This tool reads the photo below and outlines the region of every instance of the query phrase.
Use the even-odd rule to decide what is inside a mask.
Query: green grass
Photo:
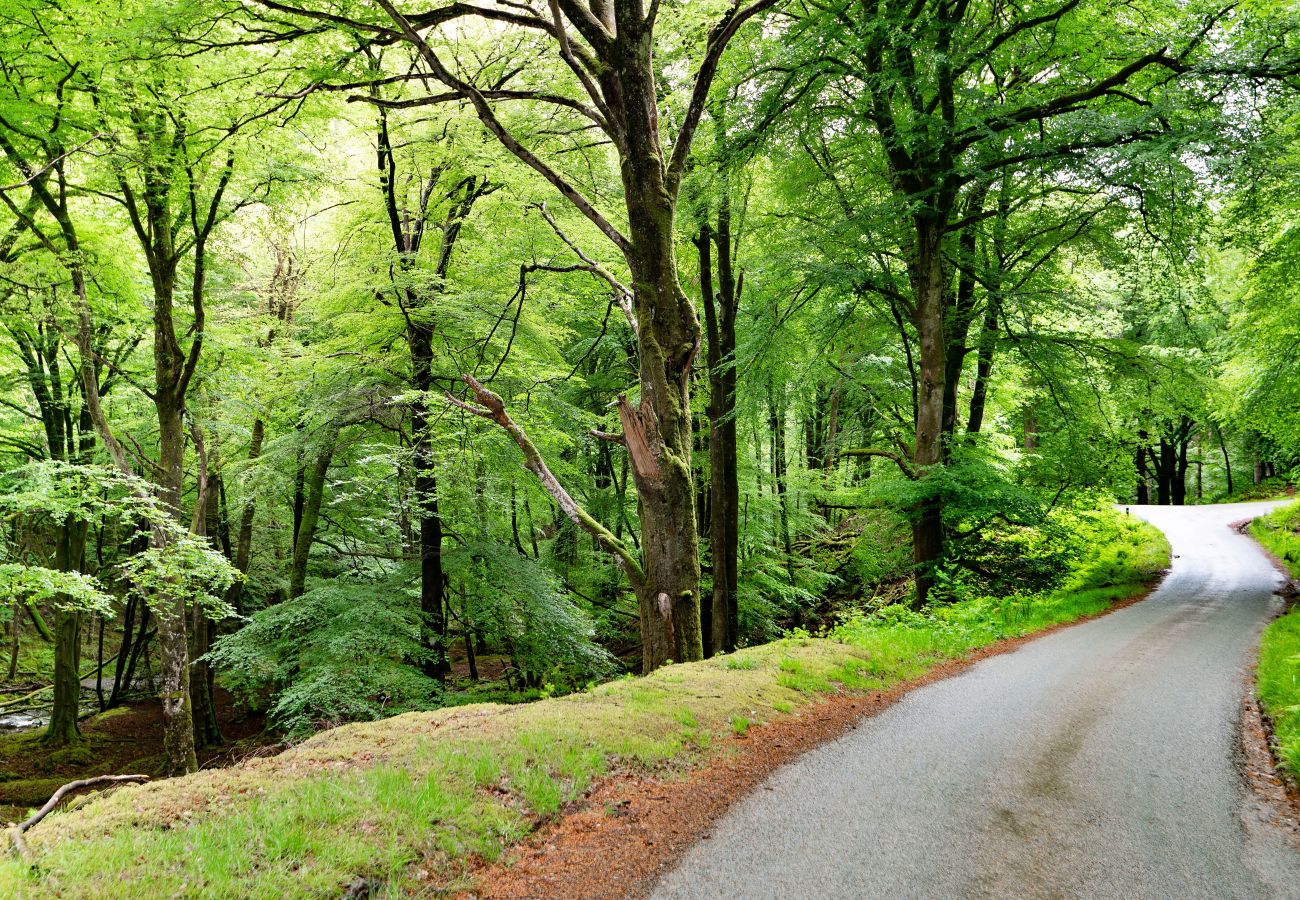
[[[1254,537],[1268,550],[1288,567],[1293,577],[1300,577],[1300,501],[1276,509],[1252,522],[1250,529]]]
[[[1102,610],[1113,601],[1140,591],[1168,559],[1168,546],[1153,528],[1121,522],[1097,559],[1111,555],[1105,567],[1090,566],[1071,590],[1036,598],[964,601],[927,616],[888,611],[852,619],[824,638],[802,634],[707,661],[669,666],[645,678],[623,678],[581,693],[517,706],[479,704],[344,726],[322,733],[275,757],[114,792],[72,812],[55,814],[27,835],[37,865],[0,861],[0,896],[29,898],[203,897],[226,898],[336,897],[357,877],[371,880],[378,898],[463,887],[468,858],[497,859],[538,824],[581,799],[593,780],[610,772],[658,770],[695,765],[718,751],[718,740],[792,713],[830,691],[886,689],[990,642]]]
[[[1261,636],[1257,674],[1257,692],[1263,707],[1272,722],[1280,764],[1294,777],[1300,778],[1300,606],[1270,623]],[[1294,577],[1300,577],[1300,502],[1277,509],[1252,523],[1251,532],[1268,550],[1285,563]]]

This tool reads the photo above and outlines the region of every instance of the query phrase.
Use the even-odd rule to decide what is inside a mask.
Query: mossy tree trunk
[[[56,603],[54,632],[55,638],[54,693],[49,725],[42,737],[42,742],[50,746],[65,746],[79,741],[81,737],[78,726],[80,707],[80,612]],[[88,530],[85,522],[69,520],[59,530],[55,564],[59,570],[65,572],[80,571]]]

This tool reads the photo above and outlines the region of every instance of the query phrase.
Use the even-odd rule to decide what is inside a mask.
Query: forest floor
[[[39,742],[44,729],[0,735],[0,822],[17,821],[31,808],[42,804],[64,783],[94,776],[112,774],[155,774],[163,757],[161,703],[156,698],[128,703],[82,720],[80,727],[85,742],[63,749],[49,749]],[[236,707],[230,694],[219,687],[216,691],[217,717],[226,744],[198,752],[201,768],[228,765],[250,755],[261,753],[276,739],[265,736],[263,716],[249,716]]]

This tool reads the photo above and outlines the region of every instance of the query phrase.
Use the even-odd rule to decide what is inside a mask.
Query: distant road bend
[[[1253,542],[1229,530],[1229,523],[1259,515],[1273,503],[1130,508],[1165,532],[1177,557],[1163,585],[1146,601],[1029,643],[1015,652],[987,659],[959,676],[922,687],[855,730],[776,772],[762,788],[736,806],[657,887],[656,898],[754,897],[791,898],[1300,898],[1300,855],[1253,813],[1240,766],[1239,714],[1244,671],[1261,627],[1277,609],[1275,570]]]

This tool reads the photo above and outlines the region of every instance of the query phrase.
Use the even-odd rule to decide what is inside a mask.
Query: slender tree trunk
[[[164,770],[166,775],[178,775],[198,770],[194,736],[188,627],[189,611],[184,597],[161,594],[153,599],[161,656],[161,675],[160,698],[162,702],[164,730]],[[180,519],[185,434],[181,402],[161,386],[175,383],[177,376],[163,372],[163,366],[170,364],[159,361],[158,392],[155,401],[159,427],[160,457],[160,500],[176,519]],[[168,538],[156,528],[152,537],[155,548],[165,546]]]
[[[946,461],[950,452],[957,426],[957,416],[961,379],[969,349],[969,334],[976,312],[976,280],[974,270],[979,225],[973,221],[961,229],[957,244],[960,265],[957,271],[957,287],[944,333],[946,343],[945,357],[942,430],[943,434],[942,457]],[[966,216],[973,219],[981,214],[988,186],[982,183],[973,187],[965,207]]]
[[[256,507],[256,500],[251,490],[248,496],[244,499],[234,546],[233,564],[240,573],[246,575],[251,561],[251,546]],[[259,418],[253,422],[248,459],[252,464],[259,459],[265,438],[265,422]],[[243,588],[243,579],[235,581],[228,590],[225,599],[230,606],[239,612]]]
[[[779,392],[776,387],[769,385],[768,397],[769,413],[769,428],[772,446],[772,479],[778,506],[779,526],[787,571],[793,584],[795,576],[790,526],[789,496],[787,488],[787,455],[785,429],[785,410],[783,406],[784,384]]]
[[[1137,476],[1136,493],[1138,505],[1146,505],[1150,503],[1149,475],[1147,466],[1148,446],[1148,436],[1146,431],[1139,431],[1138,435],[1140,443],[1135,453],[1135,465]]]
[[[1176,463],[1173,474],[1171,489],[1171,497],[1173,505],[1181,506],[1186,504],[1186,483],[1187,471],[1189,466],[1188,453],[1190,437],[1183,433],[1178,440],[1176,450]]]
[[[1216,425],[1215,430],[1220,446],[1224,461],[1228,496],[1231,496],[1234,492],[1232,471],[1230,458],[1224,437],[1221,429]]]
[[[713,654],[734,651],[739,637],[739,622],[737,596],[739,515],[738,454],[735,417],[736,381],[734,358],[736,347],[735,321],[741,286],[734,274],[729,202],[724,194],[716,237],[706,222],[696,240],[700,261],[702,303],[705,313],[709,383],[707,414],[709,419],[710,517],[709,521],[713,584],[709,606],[711,647]],[[718,291],[714,292],[712,250],[715,239],[717,245]]]
[[[124,668],[116,678],[113,690],[110,694],[109,707],[120,705],[136,679],[136,672],[140,658],[147,657],[148,643],[155,632],[150,631],[151,611],[147,604],[140,604],[141,615],[139,628],[135,640],[124,645],[119,651],[119,661],[129,649],[129,657]],[[124,637],[124,642],[129,640],[131,636],[128,632]]]
[[[1157,493],[1159,505],[1171,505],[1173,496],[1173,487],[1176,464],[1174,447],[1167,438],[1162,436],[1159,441],[1159,456],[1156,467],[1157,471]]]
[[[987,299],[984,318],[979,338],[976,374],[970,402],[967,429],[967,434],[976,434],[981,431],[984,418],[997,338],[1000,307],[997,292],[990,292]]]
[[[301,524],[299,528],[293,554],[290,577],[289,598],[294,599],[303,594],[310,553],[315,538],[326,478],[333,458],[339,425],[331,423],[326,429],[315,457],[304,475],[304,498]]]
[[[427,405],[433,388],[433,371],[432,331],[415,325],[407,329],[411,355],[414,386],[421,393],[412,406],[412,430],[414,481],[414,500],[419,527],[421,609],[424,625],[423,643],[431,652],[423,668],[430,677],[444,679],[450,670],[447,639],[446,582],[442,562],[443,524],[439,506],[437,477]]]
[[[7,680],[11,682],[15,680],[17,675],[17,667],[20,644],[20,605],[16,602],[11,605],[11,646]]]

